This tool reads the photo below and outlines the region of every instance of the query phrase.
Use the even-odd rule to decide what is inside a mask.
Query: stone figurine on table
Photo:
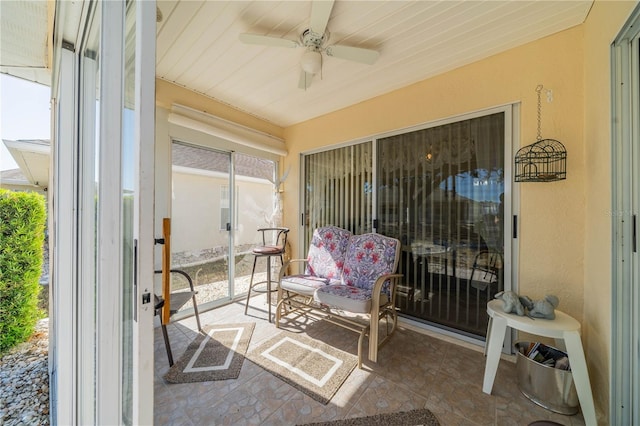
[[[527,296],[520,296],[516,293],[512,291],[501,291],[495,295],[495,298],[503,301],[503,309],[505,313],[514,313],[520,316],[526,315],[532,318],[555,319],[555,309],[559,304],[559,300],[557,296],[553,295],[546,295],[543,300],[534,301]]]
[[[501,299],[503,302],[503,309],[505,313],[515,313],[520,316],[524,316],[525,312],[525,308],[522,303],[519,297],[516,292],[510,291],[501,291],[495,295],[495,299]]]
[[[555,308],[557,308],[559,304],[559,298],[554,295],[545,295],[544,299],[536,301],[532,301],[529,297],[525,296],[520,298],[521,303],[527,308],[529,317],[548,319],[555,319]]]

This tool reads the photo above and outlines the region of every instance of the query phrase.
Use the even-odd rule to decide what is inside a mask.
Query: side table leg
[[[584,419],[587,426],[597,426],[597,421],[592,392],[582,345],[580,336],[578,332],[574,331],[564,333],[564,339],[571,367],[572,374]]]
[[[487,331],[486,338],[486,343],[484,348],[483,349],[483,354],[486,358],[487,355],[488,347],[489,342],[491,338],[491,330],[493,317],[489,316],[488,321]]]
[[[489,331],[489,339],[487,343],[487,354],[483,385],[483,392],[487,394],[491,394],[494,381],[496,375],[507,327],[507,323],[504,318],[494,317],[491,322],[491,327]]]

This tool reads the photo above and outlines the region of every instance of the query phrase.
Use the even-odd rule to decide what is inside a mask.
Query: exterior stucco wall
[[[228,179],[173,171],[172,177],[172,253],[187,252],[197,253],[202,250],[229,246],[229,235],[225,228],[221,228],[221,188],[229,184]],[[245,181],[238,179],[236,183],[239,196],[238,203],[241,207],[238,216],[238,223],[235,231],[236,239],[236,246],[241,247],[256,243],[260,236],[255,229],[268,226],[268,218],[272,215],[273,197],[273,184],[269,182]]]

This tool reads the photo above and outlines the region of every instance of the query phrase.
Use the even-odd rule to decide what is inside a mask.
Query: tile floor
[[[377,365],[366,360],[361,370],[356,368],[327,405],[321,404],[245,359],[240,375],[234,380],[181,384],[166,384],[162,377],[169,367],[160,327],[155,328],[155,389],[154,422],[159,425],[291,425],[402,411],[426,407],[436,415],[442,425],[527,425],[536,420],[551,420],[564,425],[584,425],[583,415],[565,416],[551,412],[532,403],[520,393],[515,382],[515,364],[506,360],[501,361],[491,396],[481,391],[484,369],[484,359],[481,348],[408,329],[401,325],[400,329],[380,351]],[[200,315],[202,324],[245,322],[257,322],[248,351],[278,331],[273,324],[267,321],[267,306],[264,294],[252,298],[248,316],[244,315],[244,302],[236,302]],[[357,334],[325,322],[301,318],[295,321],[283,320],[282,329],[304,333],[355,355],[357,351]],[[178,359],[195,335],[195,318],[188,318],[168,326],[174,359]]]

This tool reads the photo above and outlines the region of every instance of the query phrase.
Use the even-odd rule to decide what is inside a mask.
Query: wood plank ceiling
[[[160,20],[157,26],[157,76],[284,127],[316,117],[411,84],[580,24],[585,21],[593,0],[561,1],[453,1],[358,1],[336,0],[327,27],[331,37],[326,44],[340,44],[376,50],[381,54],[375,64],[367,65],[324,55],[321,74],[314,75],[312,85],[306,90],[299,89],[300,60],[305,48],[292,49],[242,44],[237,37],[246,32],[299,41],[303,31],[309,27],[312,1],[158,1]]]

